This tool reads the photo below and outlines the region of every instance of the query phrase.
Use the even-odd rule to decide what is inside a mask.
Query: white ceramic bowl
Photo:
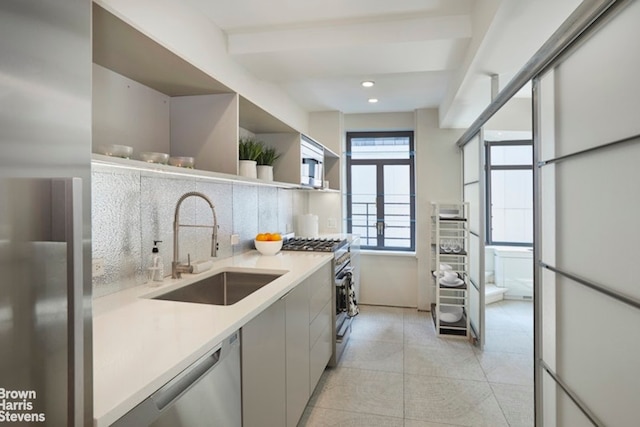
[[[254,240],[255,246],[258,251],[263,255],[274,255],[278,253],[282,247],[283,243],[283,240],[275,241],[260,241]]]
[[[457,322],[462,318],[463,312],[462,307],[452,306],[440,306],[439,313],[440,311],[440,320],[449,323],[453,323]]]
[[[140,152],[140,160],[151,163],[165,164],[166,165],[169,159],[169,154],[164,153],[152,152]]]
[[[189,168],[194,168],[194,166],[195,162],[193,157],[170,157],[169,160],[169,165],[180,167]]]
[[[133,152],[133,147],[124,145],[108,144],[103,144],[98,147],[98,153],[114,157],[130,158]]]

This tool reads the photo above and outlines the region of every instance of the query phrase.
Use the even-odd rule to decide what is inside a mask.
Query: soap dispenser
[[[148,270],[148,282],[157,284],[157,282],[162,282],[164,278],[164,271],[162,258],[159,253],[159,249],[157,244],[163,242],[158,240],[154,240],[153,243],[152,253]]]

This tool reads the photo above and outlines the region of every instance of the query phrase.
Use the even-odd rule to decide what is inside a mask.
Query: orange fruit
[[[265,235],[267,234],[261,233],[257,235],[255,239],[257,241],[269,241],[268,236]]]
[[[279,241],[283,239],[279,233],[273,233],[272,235],[271,233],[270,240],[273,241]]]

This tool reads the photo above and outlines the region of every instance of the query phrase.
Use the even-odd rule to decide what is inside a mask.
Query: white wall
[[[372,254],[362,253],[361,258],[361,272],[360,299],[359,303],[364,304],[410,307],[416,307],[417,281],[417,260],[415,256]]]
[[[309,115],[309,135],[340,156],[343,152],[344,142],[344,116],[342,112],[336,111],[324,111],[322,112],[311,112]]]
[[[489,130],[510,131],[532,131],[532,100],[529,98],[511,98],[484,126],[485,131]]]
[[[461,165],[461,153],[455,143],[463,133],[464,129],[442,129],[438,127],[439,119],[437,109],[422,109],[416,111],[416,185],[417,197],[416,201],[417,225],[417,273],[417,305],[420,310],[429,310],[431,302],[431,288],[433,284],[431,273],[431,244],[429,236],[431,235],[430,206],[431,201],[462,201]]]
[[[306,213],[314,214],[318,216],[318,230],[320,234],[334,234],[344,232],[342,221],[343,216],[342,209],[342,195],[338,192],[328,192],[308,191],[308,203]]]
[[[429,310],[431,285],[429,228],[430,220],[429,203],[433,200],[459,200],[461,196],[461,166],[460,153],[454,144],[464,130],[439,129],[438,124],[438,113],[436,109],[424,109],[413,112],[364,114],[349,114],[344,116],[345,131],[371,131],[414,130],[416,150],[416,216],[417,222],[416,253],[410,255],[368,254],[363,252],[360,302],[366,304],[388,305],[414,307],[425,310]]]
[[[364,252],[361,257],[362,262],[361,273],[360,302],[364,304],[416,307],[417,303],[417,263],[414,255],[396,255],[368,254]],[[411,112],[395,113],[351,114],[344,115],[344,122],[345,132],[414,130],[415,124],[415,114]]]
[[[302,132],[308,132],[308,114],[303,110],[283,91],[275,85],[261,80],[233,61],[227,52],[227,40],[224,33],[202,14],[178,0],[96,0],[96,3],[141,32],[202,70],[292,127]]]
[[[346,132],[353,131],[386,131],[413,130],[415,126],[415,116],[413,112],[400,112],[396,113],[382,113],[360,114],[344,114],[344,127]]]
[[[140,152],[170,152],[170,97],[93,63],[92,74],[92,139],[93,151],[97,153],[99,145],[106,144],[122,144],[134,147],[134,155],[137,159]]]

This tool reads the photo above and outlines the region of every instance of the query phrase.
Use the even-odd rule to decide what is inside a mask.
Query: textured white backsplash
[[[92,170],[92,258],[103,258],[105,263],[105,274],[93,279],[93,296],[98,297],[146,282],[146,270],[154,240],[161,240],[160,253],[163,258],[165,276],[170,275],[173,252],[173,221],[176,204],[181,195],[190,191],[199,191],[208,196],[214,204],[219,227],[218,240],[219,245],[218,258],[224,258],[253,249],[253,238],[259,232],[287,232],[287,226],[292,224],[296,215],[304,211],[306,192],[301,191],[236,183],[222,183],[188,177],[172,176],[151,171],[127,169],[94,164]],[[186,263],[188,253],[194,261],[210,258],[211,229],[181,227],[180,232],[180,259]],[[200,198],[190,197],[182,204],[180,212],[180,224],[211,225],[213,220],[209,206]],[[239,234],[240,244],[233,246],[229,243],[231,234]]]

